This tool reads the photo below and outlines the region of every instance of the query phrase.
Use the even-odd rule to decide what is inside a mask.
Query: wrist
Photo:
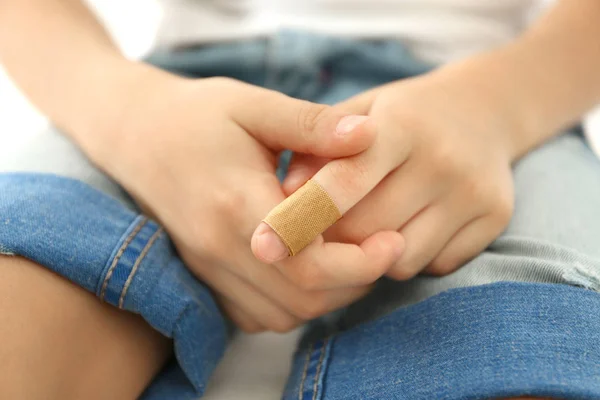
[[[437,91],[444,93],[451,108],[460,113],[464,113],[467,120],[468,129],[478,135],[484,135],[489,143],[497,150],[504,153],[509,163],[515,161],[526,146],[521,133],[524,128],[520,109],[514,103],[503,89],[504,85],[501,80],[494,76],[495,61],[490,54],[483,57],[478,56],[444,66],[432,72],[430,84]]]
[[[109,173],[113,174],[112,165],[117,158],[129,157],[130,149],[137,148],[136,120],[150,118],[149,114],[143,115],[135,111],[143,108],[140,104],[147,102],[147,97],[163,92],[159,87],[166,83],[179,78],[169,73],[143,63],[125,60],[103,64],[104,71],[85,96],[85,112],[74,115],[70,122],[69,126],[63,127],[91,160]]]
[[[486,120],[490,130],[494,131],[504,145],[512,163],[517,160],[529,151],[542,143],[561,127],[561,117],[556,115],[549,116],[540,105],[544,92],[536,89],[535,85],[530,84],[532,71],[524,65],[523,56],[527,50],[518,41],[495,51],[480,54],[460,62],[448,65],[439,70],[440,74],[453,76],[459,95],[469,101],[474,112],[479,113]]]
[[[517,41],[490,54],[484,59],[482,67],[488,69],[488,80],[494,83],[494,91],[498,109],[502,111],[509,122],[505,134],[511,148],[511,161],[515,161],[544,142],[560,129],[565,122],[559,109],[554,115],[548,115],[547,111],[543,104],[551,94],[547,92],[535,82],[539,71],[536,64],[532,69],[528,46],[519,41]]]

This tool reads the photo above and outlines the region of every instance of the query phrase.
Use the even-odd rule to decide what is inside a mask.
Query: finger
[[[265,269],[270,269],[280,275],[276,282],[271,282],[268,278],[261,282],[261,288],[268,288],[269,293],[263,292],[264,295],[272,300],[288,312],[296,317],[300,320],[306,321],[314,319],[344,307],[363,297],[372,289],[372,285],[367,285],[331,290],[313,290],[309,291],[299,285],[291,279],[285,276],[273,266],[262,267]]]
[[[322,168],[330,159],[299,153],[295,153],[292,158],[291,162],[289,166],[287,175],[282,184],[283,190],[286,196],[289,196],[304,184]]]
[[[369,284],[355,287],[333,290],[316,290],[308,291],[301,287],[283,274],[277,267],[257,262],[250,254],[244,254],[234,260],[234,265],[244,265],[245,269],[229,270],[248,283],[263,295],[288,312],[302,320],[308,320],[316,318],[345,306],[364,296],[371,288]]]
[[[304,249],[298,256],[278,262],[276,266],[294,283],[304,289],[310,291],[362,286],[372,283],[384,274],[401,256],[404,246],[404,238],[396,231],[383,231],[370,236],[360,245],[325,242],[320,238]]]
[[[241,310],[264,327],[275,332],[288,332],[304,322],[289,313],[259,292],[253,287],[237,276],[224,268],[218,267],[214,268],[210,267],[197,271],[203,281],[209,283],[212,288],[237,306]]]
[[[375,88],[368,91],[360,93],[359,95],[350,98],[342,102],[338,103],[335,107],[343,110],[352,114],[365,115],[369,113],[372,104],[380,89],[381,88]]]
[[[350,208],[364,195],[391,170],[391,167],[372,170],[370,177],[362,177],[364,170],[357,167],[368,166],[368,160],[359,160],[336,162],[330,167],[322,168],[317,181],[324,183],[326,191],[337,178],[341,178],[341,188],[334,193],[333,197],[338,199],[336,203],[341,213]],[[265,233],[269,238],[264,237],[265,248],[252,247],[258,260],[273,262],[284,258],[290,254],[283,249],[288,247],[283,243],[281,239],[274,231],[264,232],[266,228],[262,226],[253,234],[252,242],[257,244],[256,235]],[[334,108],[335,112],[346,112],[350,110],[361,111],[362,114],[366,114],[375,95],[376,91],[369,91],[339,105]],[[338,124],[347,128],[343,131],[347,131],[359,121],[358,129],[352,134],[359,134],[363,128],[367,136],[371,138],[369,145],[373,144],[375,137],[375,130],[373,124],[368,124],[369,119],[362,121],[354,117],[346,118],[346,123]],[[302,149],[294,148],[297,151],[325,158],[336,158],[337,155],[316,150],[314,144]],[[305,181],[305,176],[292,176],[286,185],[286,195],[298,190],[300,181]],[[322,118],[325,113],[318,111],[318,107],[303,115],[321,115],[320,125],[325,126],[332,123]],[[271,137],[262,137],[262,141],[271,143],[271,147],[285,147],[279,142],[273,142]],[[326,147],[330,146],[329,138],[326,133],[324,142],[322,138],[309,135],[319,141]],[[357,193],[347,198],[344,192],[351,188],[359,189]],[[358,182],[358,188],[348,187],[346,181],[352,181],[355,177]],[[320,118],[300,118],[301,121],[316,121]],[[314,131],[317,124],[311,123],[308,127]],[[278,129],[272,125],[267,131],[272,131]],[[257,126],[247,126],[247,128],[256,130]],[[325,128],[325,132],[331,132],[331,127]],[[294,149],[291,145],[287,147]],[[334,148],[336,144],[331,144]]]
[[[342,215],[369,193],[386,175],[400,164],[407,151],[401,151],[398,146],[376,145],[356,156],[331,161],[326,165],[307,183],[306,190],[296,192],[271,211],[255,232],[252,239],[254,255],[261,261],[271,263],[281,260],[300,251],[308,244],[335,222]]]
[[[360,243],[367,237],[380,230],[397,230],[403,226],[418,212],[423,209],[442,194],[442,187],[438,184],[433,184],[433,177],[422,174],[422,167],[412,159],[390,174],[378,185],[360,202],[348,211],[345,216],[325,232],[324,236],[327,241],[334,241],[350,243]]]
[[[453,237],[439,254],[438,254],[425,271],[434,275],[446,275],[456,270],[481,253],[502,233],[503,229],[501,225],[496,223],[490,218],[481,217],[466,225]]]
[[[466,222],[459,207],[446,203],[439,203],[430,206],[421,211],[400,230],[406,241],[406,248],[400,260],[390,269],[386,275],[392,278],[400,280],[406,280],[411,278],[421,271],[440,252],[453,236]]]
[[[255,320],[247,313],[241,309],[234,303],[230,301],[230,300],[223,296],[218,296],[218,301],[222,308],[225,313],[237,327],[246,333],[258,333],[264,331],[265,329],[262,325]]]
[[[376,132],[365,124],[369,117],[357,115],[351,115],[341,110],[329,106],[292,98],[275,91],[252,87],[253,106],[237,107],[232,117],[238,124],[263,144],[275,151],[288,149],[298,152],[331,158],[344,157],[360,153],[372,145],[375,139]]]
[[[360,286],[340,289],[315,291],[305,291],[303,297],[294,298],[298,304],[292,305],[294,315],[302,320],[311,320],[322,316],[334,311],[338,310],[351,304],[368,294],[373,288],[372,284]]]
[[[370,148],[362,153],[355,156],[332,160],[317,172],[312,179],[316,182],[326,191],[341,213],[344,214],[361,200],[384,178],[404,161],[408,152],[406,148],[402,149],[402,143],[395,147],[392,142],[386,143],[378,141]]]

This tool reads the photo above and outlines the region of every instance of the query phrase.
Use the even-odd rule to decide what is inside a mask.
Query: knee
[[[170,346],[168,341],[155,332],[138,317],[101,303],[92,295],[35,263],[16,257],[0,257],[0,344],[0,398],[55,399],[83,398],[90,399],[128,399],[137,397],[169,356]]]

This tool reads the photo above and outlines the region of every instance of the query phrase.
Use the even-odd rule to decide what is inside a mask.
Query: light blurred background
[[[95,9],[126,54],[135,57],[139,57],[150,49],[161,15],[160,8],[154,0],[89,0],[90,6]],[[0,65],[0,157],[7,156],[31,137],[32,133],[44,128],[47,122],[43,116],[39,114],[11,82]]]

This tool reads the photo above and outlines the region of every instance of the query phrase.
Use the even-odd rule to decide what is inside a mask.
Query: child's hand
[[[479,87],[468,84],[469,78],[461,75],[460,70],[437,71],[422,77],[394,83],[357,96],[338,106],[353,113],[369,115],[376,125],[378,134],[375,144],[363,153],[344,160],[327,161],[313,157],[300,156],[292,162],[284,187],[288,196],[312,176],[325,188],[345,215],[323,235],[327,241],[358,243],[374,233],[383,230],[398,230],[404,237],[406,244],[405,252],[386,275],[398,279],[408,279],[423,270],[436,274],[448,274],[479,253],[503,231],[511,218],[513,206],[513,185],[510,165],[513,152],[506,133],[510,119],[496,112],[506,107],[495,107],[492,99]],[[267,259],[272,248],[254,248],[258,258]]]
[[[192,271],[215,291],[223,308],[240,327],[248,331],[269,330],[286,331],[308,320],[348,304],[367,292],[374,272],[380,276],[398,258],[403,240],[397,232],[378,234],[361,245],[317,246],[298,257],[273,266],[258,262],[250,251],[250,236],[265,213],[285,197],[275,173],[277,153],[286,148],[323,157],[340,157],[358,154],[373,143],[376,133],[363,126],[364,116],[354,120],[354,127],[341,131],[335,127],[348,114],[328,107],[292,99],[281,94],[225,78],[192,80],[162,75],[145,80],[142,97],[135,98],[120,129],[122,141],[113,143],[110,149],[97,150],[95,160],[125,186],[143,208],[163,223],[172,237],[180,254]],[[284,268],[301,272],[291,280],[279,271]],[[316,287],[309,279],[314,275],[329,276]],[[343,269],[338,267],[337,260],[348,260]]]

